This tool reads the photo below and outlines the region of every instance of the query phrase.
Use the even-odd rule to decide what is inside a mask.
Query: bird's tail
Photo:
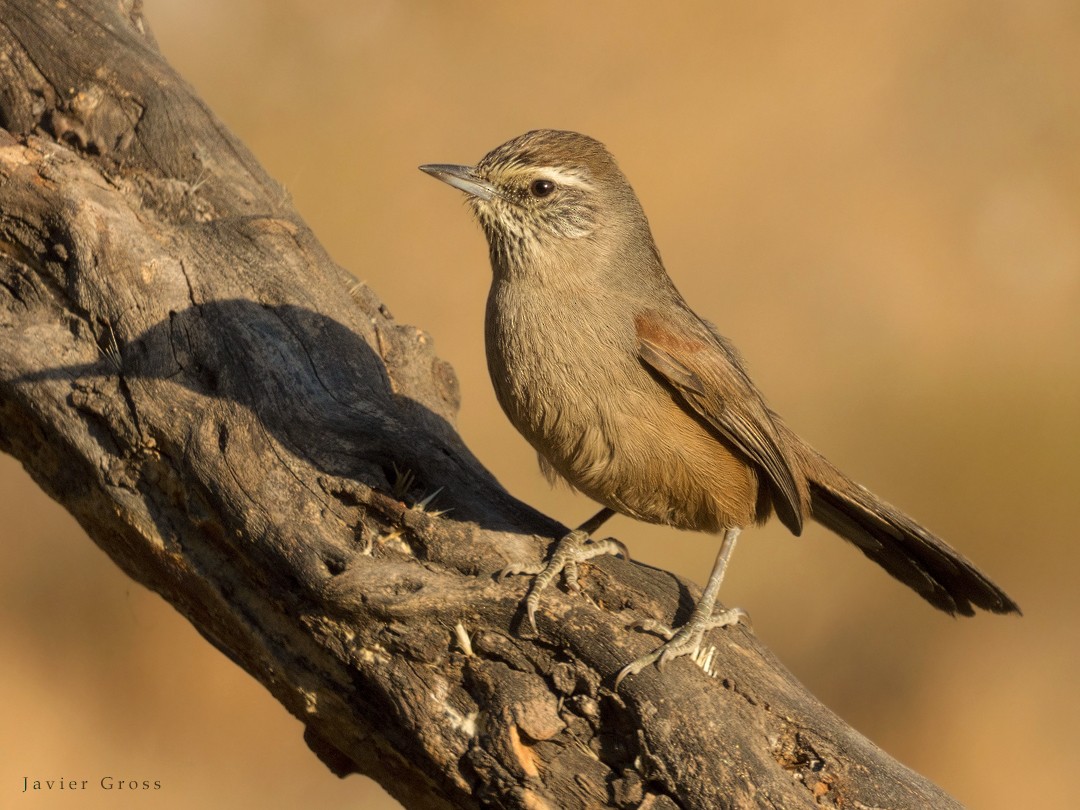
[[[962,555],[907,516],[849,478],[784,426],[784,430],[801,462],[809,481],[812,518],[853,544],[869,558],[884,568],[888,573],[914,590],[934,606],[951,614],[973,615],[976,607],[996,613],[1021,613],[1018,605]]]

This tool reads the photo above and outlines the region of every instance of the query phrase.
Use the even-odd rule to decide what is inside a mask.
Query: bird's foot
[[[652,652],[635,660],[622,669],[615,678],[614,689],[616,693],[624,677],[638,673],[654,663],[661,669],[669,660],[688,655],[694,656],[699,652],[704,633],[714,628],[731,626],[745,619],[749,624],[749,617],[745,610],[738,608],[731,608],[707,617],[692,616],[686,624],[675,630],[653,620],[640,621],[636,626],[641,629],[658,633],[668,639],[665,643]]]
[[[587,532],[578,529],[568,533],[557,542],[547,562],[541,565],[520,563],[510,565],[498,572],[497,576],[500,580],[508,576],[522,574],[535,575],[526,598],[527,617],[534,633],[538,632],[535,617],[541,593],[561,573],[569,590],[576,593],[581,590],[578,580],[578,564],[601,555],[619,555],[629,560],[629,554],[624,544],[612,538],[598,541],[592,539]]]

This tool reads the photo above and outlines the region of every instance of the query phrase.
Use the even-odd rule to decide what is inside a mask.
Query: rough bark
[[[626,626],[646,616],[668,622],[688,615],[696,589],[669,574],[609,558],[584,567],[581,596],[554,590],[542,600],[537,639],[521,620],[525,581],[496,582],[491,574],[514,559],[538,559],[563,528],[509,497],[466,449],[454,431],[456,380],[420,330],[395,323],[377,297],[332,262],[276,184],[161,58],[137,2],[0,0],[0,442],[130,576],[160,594],[306,724],[308,744],[336,774],[369,773],[408,807],[810,807],[941,808],[958,806],[936,787],[891,759],[822,706],[743,628],[714,631],[710,673],[684,659],[628,679],[616,696],[610,690],[614,672],[658,641]]]

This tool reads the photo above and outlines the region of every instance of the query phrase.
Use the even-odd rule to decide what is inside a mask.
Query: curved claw
[[[535,564],[525,563],[514,563],[501,569],[495,573],[495,579],[500,582],[510,576],[526,574],[527,575],[535,575],[540,573],[544,567]]]
[[[615,679],[613,690],[617,694],[621,683],[625,677],[635,674],[640,672],[659,658],[659,652],[654,652],[635,660],[620,670]]]
[[[613,552],[608,552],[615,556],[620,556],[627,561],[632,561],[632,559],[627,546],[618,539],[609,537],[604,540],[603,543],[608,543],[615,547],[617,550]]]
[[[753,627],[751,617],[747,611],[738,607],[734,607],[726,610],[713,619],[715,624],[711,623],[709,627],[723,627],[730,626],[741,623],[744,624],[752,631]]]

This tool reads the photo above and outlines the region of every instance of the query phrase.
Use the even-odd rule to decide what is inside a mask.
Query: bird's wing
[[[782,448],[782,439],[769,411],[744,370],[733,348],[721,337],[694,316],[672,320],[655,311],[646,311],[635,318],[639,359],[672,392],[683,407],[730,443],[754,465],[769,483],[777,516],[796,535],[800,534],[803,520],[803,496],[797,484],[791,460]]]

